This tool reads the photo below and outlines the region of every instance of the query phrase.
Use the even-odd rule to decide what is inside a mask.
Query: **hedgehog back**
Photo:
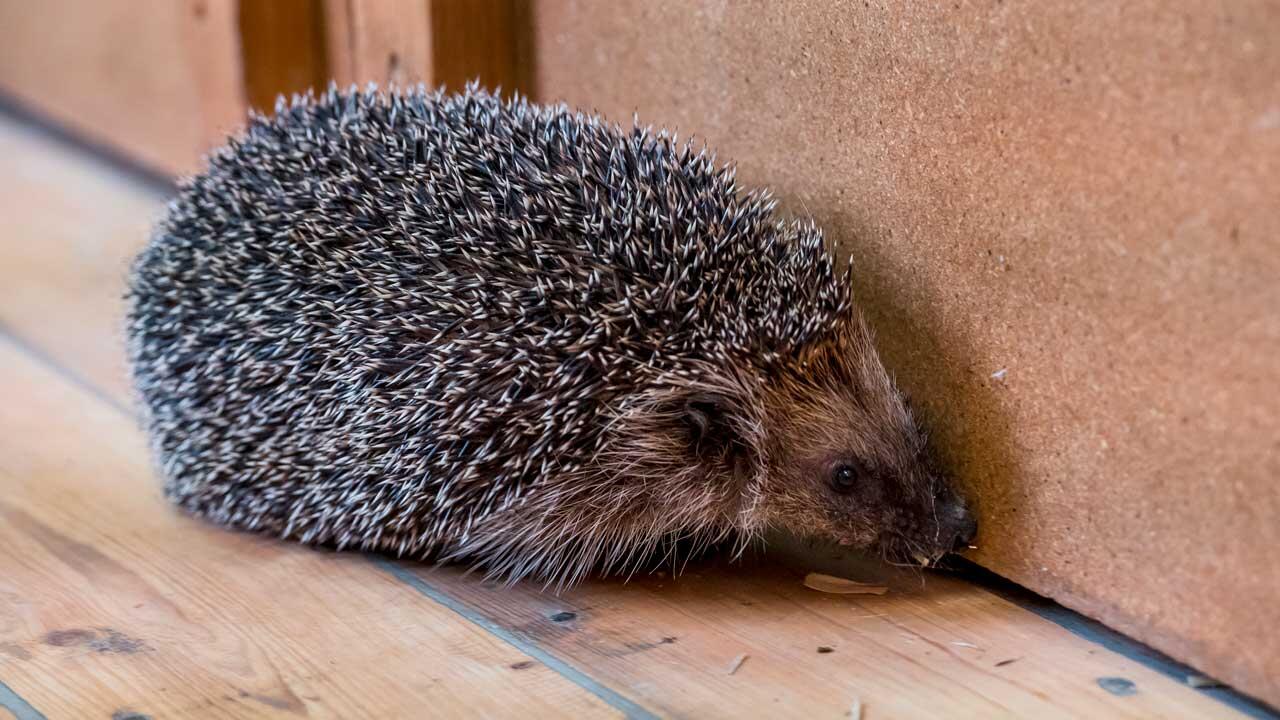
[[[738,193],[731,168],[717,168],[711,156],[644,129],[626,131],[588,115],[497,98],[472,88],[464,94],[340,92],[297,98],[270,118],[255,117],[246,131],[210,158],[209,170],[185,183],[134,268],[130,286],[130,351],[135,381],[169,496],[190,510],[220,522],[324,543],[423,554],[462,537],[489,513],[517,502],[530,486],[566,478],[586,466],[607,440],[605,426],[636,390],[728,362],[768,367],[828,331],[849,305],[848,284],[834,275],[820,235],[810,224],[781,224],[766,195]]]

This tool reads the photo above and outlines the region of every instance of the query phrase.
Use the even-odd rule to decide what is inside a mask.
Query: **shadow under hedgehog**
[[[146,424],[169,498],[191,512],[220,523],[321,544],[476,563],[495,576],[570,584],[592,571],[618,571],[674,540],[751,539],[770,527],[927,562],[970,540],[976,526],[963,501],[926,461],[925,438],[884,368],[853,300],[849,271],[839,272],[813,222],[778,219],[767,192],[740,192],[732,168],[662,132],[621,128],[592,115],[493,96],[472,86],[457,96],[425,91],[337,91],[282,102],[211,156],[207,171],[184,182],[132,270],[129,295],[129,352]]]

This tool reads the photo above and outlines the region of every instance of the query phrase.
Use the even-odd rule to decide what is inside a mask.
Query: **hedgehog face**
[[[807,429],[781,440],[795,449],[780,456],[771,471],[773,484],[788,488],[773,495],[779,499],[774,515],[783,524],[800,533],[825,537],[844,545],[881,552],[888,560],[929,564],[949,552],[963,548],[972,539],[977,527],[962,499],[927,462],[911,454],[867,442],[868,432],[883,433],[885,429],[872,425],[868,418],[841,418],[839,411],[831,413],[830,421],[846,423],[833,425],[822,436]],[[842,398],[831,396],[829,408],[836,411]],[[857,405],[846,404],[846,413]]]
[[[928,460],[924,433],[918,427],[902,394],[896,389],[872,347],[870,337],[861,320],[854,319],[846,337],[805,354],[798,368],[776,385],[769,412],[770,446],[766,493],[770,522],[803,534],[825,537],[845,545],[876,550],[891,560],[929,563],[971,542],[977,527],[963,500]]]

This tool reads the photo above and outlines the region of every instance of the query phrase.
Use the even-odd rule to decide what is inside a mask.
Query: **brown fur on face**
[[[864,321],[852,311],[840,331],[774,372],[731,371],[709,364],[698,377],[656,386],[629,399],[610,430],[610,440],[592,467],[580,470],[579,481],[544,488],[498,519],[457,554],[487,554],[495,573],[557,577],[571,583],[590,569],[618,570],[677,538],[709,542],[736,534],[742,544],[767,528],[783,528],[799,534],[880,552],[890,559],[928,563],[972,539],[976,526],[963,500],[928,463],[925,436],[879,359]],[[832,478],[842,466],[853,470],[853,484],[838,488]],[[550,556],[533,550],[552,546],[566,549]],[[529,527],[528,518],[539,517],[538,527]]]
[[[972,540],[977,528],[963,501],[929,463],[924,433],[878,358],[865,322],[855,313],[850,316],[843,331],[831,341],[810,349],[768,386],[770,441],[769,472],[762,477],[768,522],[799,533],[825,537],[850,546],[878,549],[893,558],[929,562]],[[833,477],[843,469],[851,483],[842,484]]]

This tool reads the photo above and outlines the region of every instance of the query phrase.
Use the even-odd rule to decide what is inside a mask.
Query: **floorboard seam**
[[[0,681],[0,707],[12,714],[16,720],[47,720],[46,716],[40,712],[2,681]]]
[[[565,662],[533,642],[499,625],[463,602],[440,590],[415,573],[395,561],[384,557],[370,556],[372,562],[428,598],[438,603],[553,670],[566,679],[599,698],[612,707],[624,713],[626,717],[641,720],[657,720],[657,716],[638,704],[599,682],[579,669]]]
[[[24,337],[2,322],[0,322],[0,339],[8,340],[19,350],[41,366],[49,370],[78,389],[85,392],[119,412],[132,419],[137,418],[128,406],[106,392],[91,381],[63,365]]]
[[[1181,684],[1185,684],[1189,675],[1199,674],[1194,668],[1178,661],[1145,644],[1065,606],[1050,598],[1043,597],[968,560],[960,564],[959,577],[1073,634],[1141,665]],[[1257,720],[1280,720],[1280,712],[1230,687],[1229,686],[1193,688],[1199,693]]]
[[[128,153],[107,143],[88,139],[76,130],[48,113],[29,104],[12,94],[0,94],[0,116],[13,121],[17,125],[67,149],[78,152],[98,165],[133,182],[138,186],[162,199],[171,198],[176,188],[175,179],[166,174],[132,158]]]

